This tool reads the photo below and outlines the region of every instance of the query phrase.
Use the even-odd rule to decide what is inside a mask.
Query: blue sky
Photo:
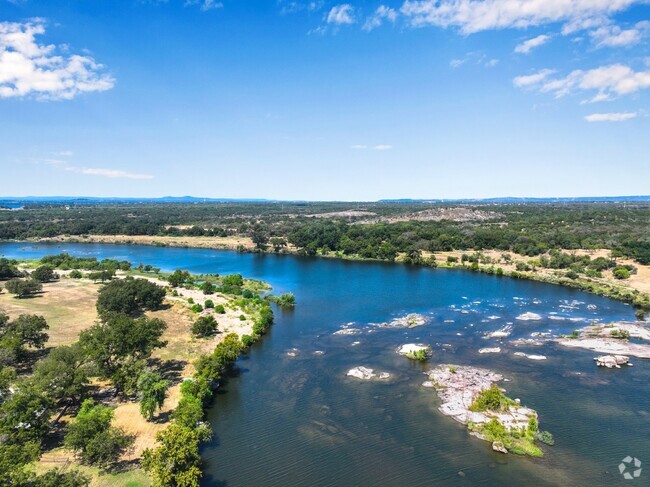
[[[106,1],[0,0],[0,168],[3,182],[2,195],[177,196],[327,200],[373,200],[383,198],[450,198],[511,196],[582,196],[650,194],[650,3],[632,0],[436,0],[367,1],[119,0]]]

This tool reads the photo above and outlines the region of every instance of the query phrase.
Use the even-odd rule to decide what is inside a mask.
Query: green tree
[[[214,294],[215,290],[215,288],[214,284],[209,281],[205,281],[200,287],[202,291],[205,295],[209,295]]]
[[[32,296],[37,293],[42,291],[42,284],[38,282],[31,279],[23,279],[13,278],[6,282],[5,287],[8,292],[15,295],[18,298],[25,298],[29,296]]]
[[[52,350],[47,357],[37,363],[34,370],[33,380],[48,397],[56,401],[66,399],[73,403],[78,402],[85,393],[90,373],[89,366],[80,345],[76,343],[70,346],[59,346]]]
[[[122,313],[131,315],[139,313],[145,310],[155,310],[160,307],[165,297],[165,290],[156,284],[144,279],[126,279],[122,280],[114,280],[107,284],[100,290],[97,302],[97,309],[100,315],[108,313]]]
[[[146,371],[139,378],[137,386],[141,396],[140,401],[140,411],[143,417],[149,420],[153,419],[155,410],[162,407],[166,396],[167,389],[169,386],[169,382],[161,377],[157,372]]]
[[[34,280],[43,283],[49,282],[54,280],[58,278],[52,267],[48,265],[44,265],[38,267],[32,272],[30,277]]]
[[[154,487],[199,487],[202,474],[200,466],[199,444],[204,439],[199,430],[173,423],[155,436],[159,446],[153,449],[146,449],[143,453],[142,465],[152,478]]]
[[[126,435],[121,429],[110,426],[114,415],[113,408],[94,403],[90,398],[83,402],[77,417],[68,426],[64,441],[65,446],[79,455],[82,462],[105,469],[114,464],[133,442],[133,439]]]
[[[21,315],[11,322],[6,315],[0,312],[0,359],[6,363],[9,363],[21,360],[25,355],[25,346],[42,349],[50,336],[45,332],[49,327],[42,316],[34,315]]]

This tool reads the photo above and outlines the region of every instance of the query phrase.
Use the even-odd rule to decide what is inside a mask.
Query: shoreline
[[[422,252],[423,263],[409,265],[448,269],[463,270],[519,279],[525,279],[567,287],[628,303],[644,312],[650,312],[650,266],[645,266],[628,259],[621,259],[622,262],[632,264],[639,269],[641,277],[626,281],[617,280],[611,277],[594,278],[583,276],[572,279],[563,275],[556,269],[537,268],[532,271],[517,271],[514,263],[534,260],[533,258],[506,251],[487,250],[478,252],[492,258],[506,254],[514,258],[508,263],[476,264],[461,262],[462,255],[476,252],[469,250],[430,253]],[[89,235],[85,236],[61,236],[22,240],[5,240],[0,242],[25,243],[65,243],[131,245],[159,247],[190,248],[237,251],[238,252],[283,255],[303,255],[298,249],[290,245],[277,252],[270,246],[264,250],[256,249],[251,239],[247,237],[195,237],[104,235]],[[400,255],[393,261],[382,259],[362,257],[358,255],[345,255],[340,252],[331,252],[326,254],[318,253],[314,257],[352,261],[391,262],[405,264],[404,255]],[[581,249],[561,252],[591,255],[602,254],[608,251]],[[457,262],[448,262],[448,258],[457,259]],[[431,265],[431,257],[435,259]]]

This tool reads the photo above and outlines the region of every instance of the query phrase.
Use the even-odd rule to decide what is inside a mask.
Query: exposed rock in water
[[[508,325],[507,325],[502,328],[493,332],[487,333],[484,338],[503,338],[507,337],[511,334],[512,330],[512,326]]]
[[[482,348],[478,350],[478,353],[481,354],[495,353],[499,353],[501,352],[501,348],[499,347],[495,347],[491,348]]]
[[[487,369],[465,366],[457,366],[444,364],[426,372],[430,380],[422,385],[427,386],[433,384],[442,403],[438,410],[443,414],[469,427],[473,436],[493,442],[493,448],[506,452],[510,450],[517,453],[539,456],[543,453],[534,443],[533,437],[537,423],[537,412],[529,408],[523,407],[516,401],[503,397],[504,404],[498,410],[478,409],[474,406],[476,400],[481,394],[494,386],[496,382],[503,380],[503,376]],[[494,435],[495,428],[504,431],[498,435]],[[521,436],[521,431],[525,431],[527,435]],[[510,433],[516,431],[516,436]],[[532,424],[536,426],[530,430]]]
[[[523,321],[529,321],[533,320],[534,321],[541,320],[542,316],[536,313],[531,312],[527,312],[520,315],[515,319]]]
[[[494,441],[492,444],[492,450],[506,454],[509,453],[507,449],[504,445],[502,441]]]
[[[397,351],[398,354],[405,356],[409,358],[418,360],[423,359],[425,360],[431,356],[431,348],[429,345],[415,344],[403,344]]]
[[[424,315],[412,313],[402,317],[397,318],[389,322],[375,325],[382,328],[412,328],[424,325],[427,321],[427,319]]]
[[[346,375],[352,377],[363,380],[369,380],[377,378],[380,379],[386,379],[390,378],[390,374],[386,372],[381,372],[377,375],[374,370],[363,366],[359,366],[349,370]]]
[[[333,333],[333,335],[355,335],[360,333],[362,332],[358,329],[354,328],[343,328]]]
[[[582,348],[609,355],[633,356],[639,358],[650,359],[650,344],[644,343],[634,343],[629,341],[628,338],[635,338],[650,341],[650,328],[636,323],[615,323],[608,325],[593,325],[587,326],[579,330],[576,337],[564,337],[554,340],[559,344],[567,347]]]
[[[621,368],[620,365],[626,365],[630,366],[633,364],[629,363],[629,357],[621,355],[606,355],[602,356],[596,357],[594,359],[597,363],[597,365],[609,368]]]
[[[546,356],[542,355],[528,354],[521,352],[515,352],[513,355],[527,358],[531,360],[546,360],[547,358]]]

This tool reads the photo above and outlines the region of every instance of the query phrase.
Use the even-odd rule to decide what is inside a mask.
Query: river
[[[593,352],[561,348],[551,342],[541,346],[513,347],[511,339],[528,338],[535,332],[568,333],[593,321],[634,320],[634,310],[628,305],[567,288],[462,271],[421,268],[395,264],[192,249],[111,245],[2,243],[0,255],[13,258],[34,258],[64,251],[74,255],[122,259],[172,270],[225,274],[235,272],[269,282],[277,293],[293,291],[298,301],[294,311],[277,310],[273,330],[238,362],[238,373],[220,391],[208,415],[216,435],[203,449],[206,486],[328,486],[537,485],[647,485],[642,479],[650,477],[650,362],[633,358],[634,367],[610,370],[595,367]],[[485,366],[505,375],[508,394],[540,412],[540,428],[554,433],[556,445],[543,447],[545,457],[534,459],[494,453],[488,443],[470,437],[465,427],[436,411],[439,403],[434,391],[422,387],[424,369],[439,363]],[[401,343],[423,342],[432,345],[433,358],[423,366],[394,353]],[[617,469],[621,459],[629,455],[647,462],[649,471],[636,481],[624,481]],[[347,377],[345,372],[359,364],[392,374],[387,382],[366,382]],[[394,329],[375,326],[410,313],[424,314],[428,324],[413,329]],[[484,334],[512,324],[512,336],[501,340],[484,338]],[[513,355],[516,351],[546,355],[548,360],[534,361]],[[501,354],[478,354],[479,347],[501,346]],[[348,324],[361,332],[356,335],[333,335]],[[522,321],[516,318],[526,312],[540,314],[541,320]]]

